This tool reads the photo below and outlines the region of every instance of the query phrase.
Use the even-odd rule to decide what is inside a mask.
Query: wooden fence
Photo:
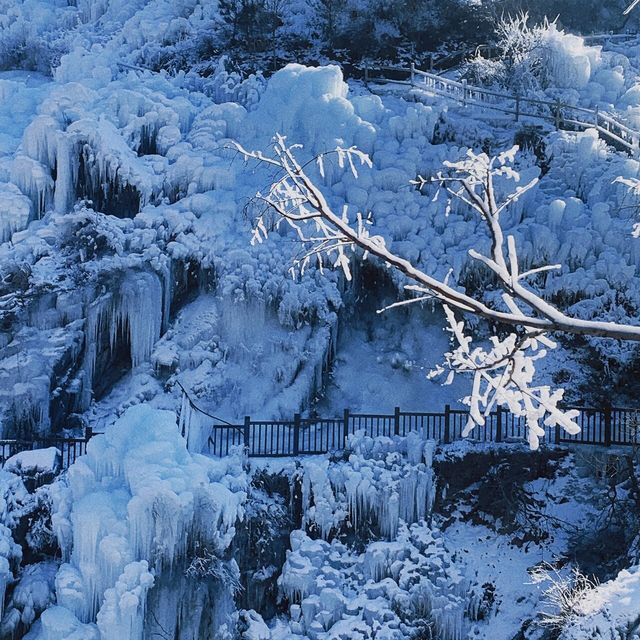
[[[247,416],[241,424],[210,424],[211,431],[207,444],[209,453],[218,456],[228,455],[232,447],[243,446],[250,456],[280,457],[321,454],[344,449],[349,435],[361,431],[370,436],[405,436],[410,432],[417,432],[424,438],[447,444],[461,439],[468,417],[468,411],[453,409],[448,404],[442,412],[408,412],[396,407],[392,414],[353,413],[347,408],[339,418],[304,418],[298,413],[290,420],[255,420]],[[559,428],[546,428],[545,442],[555,444],[598,445],[607,447],[615,445],[631,446],[639,444],[640,409],[566,407],[579,410],[578,422],[581,432],[572,437]],[[474,429],[468,439],[480,442],[526,442],[526,418],[499,408],[487,417],[485,425]],[[192,410],[199,411],[193,404]]]
[[[638,152],[640,141],[640,132],[630,128],[613,115],[602,111],[597,108],[589,109],[564,103],[559,100],[551,101],[541,100],[503,93],[469,84],[465,80],[457,81],[419,69],[413,64],[409,67],[383,67],[365,70],[365,83],[390,83],[411,86],[455,101],[464,106],[473,106],[483,109],[488,109],[511,115],[518,121],[522,118],[532,118],[551,122],[558,129],[573,131],[584,131],[588,129],[595,129],[603,140],[617,148],[633,154]]]

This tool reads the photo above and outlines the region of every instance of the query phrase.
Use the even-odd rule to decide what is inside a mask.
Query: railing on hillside
[[[593,34],[581,36],[586,44],[590,45],[599,44],[605,44],[611,42],[623,42],[638,38],[640,34],[636,32],[626,32],[624,33],[605,33]]]
[[[54,436],[44,437],[37,437],[32,440],[24,439],[0,439],[0,464],[4,464],[9,458],[18,453],[28,451],[53,447],[57,448],[60,453],[61,470],[67,469],[72,464],[81,456],[86,453],[87,444],[93,435],[98,435],[89,428],[86,428],[84,437],[58,437]]]
[[[283,457],[322,454],[344,449],[349,436],[359,431],[373,437],[405,436],[411,432],[417,432],[424,438],[448,444],[460,439],[468,418],[468,412],[446,405],[443,412],[421,412],[403,411],[397,406],[391,414],[355,413],[346,408],[340,417],[328,418],[304,418],[299,413],[289,420],[257,420],[247,416],[238,424],[223,424],[212,421],[193,403],[185,391],[182,403],[189,403],[191,411],[200,412],[205,421],[200,424],[211,430],[205,446],[210,454],[220,456],[228,455],[233,447],[242,446],[251,457]],[[558,445],[567,444],[585,444],[606,446],[619,445],[640,445],[640,409],[568,407],[580,411],[576,420],[581,429],[579,434],[572,437],[559,428],[547,428],[544,442]],[[484,426],[475,428],[467,439],[482,442],[527,442],[526,418],[499,408],[487,417]]]
[[[615,117],[596,108],[592,109],[580,107],[557,101],[539,100],[500,92],[468,84],[465,80],[459,81],[447,78],[419,69],[413,64],[409,67],[383,67],[365,70],[365,83],[390,83],[410,86],[417,89],[421,89],[457,102],[465,106],[473,106],[483,109],[488,109],[511,115],[518,121],[522,118],[533,118],[552,122],[556,129],[572,131],[584,131],[588,129],[595,129],[601,138],[616,147],[633,154],[638,152],[640,141],[640,132],[630,128]]]

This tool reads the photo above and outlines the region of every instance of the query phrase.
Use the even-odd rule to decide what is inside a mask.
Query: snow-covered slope
[[[53,492],[54,526],[65,559],[55,578],[57,606],[48,608],[30,632],[32,639],[141,637],[157,632],[182,639],[211,635],[232,608],[232,593],[219,583],[237,578],[230,550],[237,518],[241,520],[248,480],[239,457],[216,462],[200,455],[206,431],[184,444],[176,426],[180,382],[209,411],[226,419],[288,417],[301,410],[331,415],[343,410],[438,409],[466,394],[463,385],[444,391],[425,377],[447,346],[441,316],[430,307],[388,311],[382,323],[371,320],[375,309],[401,295],[402,280],[374,263],[356,271],[355,283],[347,284],[338,273],[311,268],[294,280],[288,270],[301,249],[293,231],[280,227],[265,244],[251,247],[252,197],[274,178],[267,167],[244,163],[230,144],[234,139],[250,149],[267,150],[275,132],[300,145],[303,161],[337,146],[356,146],[370,155],[373,164],[356,179],[348,169],[327,161],[323,175],[314,174],[336,211],[371,213],[373,227],[397,253],[440,278],[449,273],[463,287],[496,295],[484,269],[469,258],[468,249],[489,243],[482,224],[458,203],[451,208],[430,189],[416,190],[409,180],[435,174],[444,160],[462,157],[469,147],[498,151],[530,135],[545,151],[544,159],[525,149],[517,162],[523,179],[540,176],[540,183],[506,213],[505,228],[516,237],[525,268],[560,262],[563,270],[540,276],[533,286],[579,317],[638,322],[640,243],[631,236],[637,202],[616,177],[638,178],[640,162],[606,147],[591,130],[581,134],[516,131],[511,120],[453,106],[437,96],[375,95],[356,82],[347,85],[339,68],[290,65],[269,77],[242,78],[217,63],[210,75],[153,73],[140,67],[165,46],[217,20],[216,3],[151,1],[50,3],[32,0],[6,5],[0,24],[0,62],[9,68],[17,45],[35,57],[22,65],[32,69],[55,62],[53,77],[13,70],[0,74],[0,429],[5,438],[72,429],[86,422],[104,431]],[[304,467],[305,525],[327,540],[311,540],[310,531],[296,531],[280,585],[292,605],[274,637],[343,637],[354,630],[345,619],[360,616],[364,631],[384,627],[395,638],[406,621],[389,602],[423,611],[439,608],[451,587],[453,604],[435,617],[440,633],[449,639],[483,631],[473,576],[458,579],[458,565],[428,521],[433,479],[428,459],[401,460],[406,450],[360,451],[342,465],[327,460]],[[556,94],[580,104],[615,110],[638,127],[638,47],[610,54],[554,32]],[[637,364],[637,350],[595,340],[578,345],[569,381],[592,386],[593,370],[611,375],[608,391]],[[358,550],[330,537],[349,515],[355,528],[375,520],[383,540]],[[3,528],[0,570],[0,592],[12,580],[20,554]],[[50,589],[31,606],[16,587],[11,611],[27,625],[50,603]],[[459,522],[449,534],[460,549],[473,538]],[[553,379],[564,365],[562,350],[543,375]],[[213,579],[201,590],[187,579],[196,572]],[[515,614],[503,624],[505,638],[519,631]],[[522,553],[516,563],[521,578],[530,557]]]

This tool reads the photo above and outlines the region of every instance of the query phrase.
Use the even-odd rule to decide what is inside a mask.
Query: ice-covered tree
[[[496,47],[498,54],[497,59],[486,59],[480,54],[468,62],[466,69],[466,74],[472,82],[486,84],[497,84],[521,95],[547,86],[548,59],[550,54],[546,36],[550,26],[546,20],[540,24],[532,24],[528,13],[523,12],[513,16],[501,17],[496,28]]]
[[[545,426],[560,426],[569,433],[577,433],[576,412],[560,409],[563,390],[535,384],[535,363],[556,346],[550,336],[554,334],[584,335],[640,342],[640,327],[571,317],[544,299],[530,284],[530,279],[541,273],[559,269],[562,265],[545,265],[522,272],[514,236],[504,234],[500,219],[505,210],[534,186],[538,179],[522,184],[514,165],[517,147],[495,157],[469,150],[462,160],[446,163],[440,173],[428,179],[420,177],[413,183],[420,189],[432,183],[438,187],[437,197],[444,196],[467,207],[484,222],[491,242],[490,250],[485,253],[473,248],[469,253],[472,259],[482,264],[492,275],[503,293],[497,302],[487,302],[480,291],[471,295],[446,279],[438,279],[389,249],[384,238],[371,232],[372,222],[366,212],[334,211],[319,184],[332,157],[357,176],[361,166],[372,166],[369,157],[354,147],[337,149],[305,163],[299,160],[300,145],[289,144],[284,136],[276,135],[270,155],[236,146],[245,158],[268,165],[279,174],[267,191],[256,195],[256,201],[263,205],[254,227],[253,242],[261,242],[267,238],[269,230],[283,223],[291,225],[305,249],[294,267],[302,271],[315,261],[321,270],[328,264],[343,271],[347,279],[351,279],[350,262],[356,254],[361,259],[373,256],[404,276],[409,297],[393,306],[434,299],[442,303],[455,348],[445,355],[445,362],[433,374],[446,374],[449,383],[458,372],[472,375],[472,392],[465,400],[471,409],[465,433],[482,424],[496,405],[506,405],[514,414],[526,416],[530,446],[537,448]],[[475,345],[461,318],[466,315],[480,317],[498,326],[511,328],[505,336],[491,335],[488,345]]]

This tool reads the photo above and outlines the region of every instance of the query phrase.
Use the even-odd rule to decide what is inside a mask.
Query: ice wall
[[[104,295],[89,305],[87,317],[84,361],[85,381],[83,392],[85,408],[90,403],[97,360],[102,350],[114,354],[119,343],[123,340],[128,345],[131,363],[134,368],[148,360],[160,335],[164,316],[166,312],[163,288],[161,281],[155,273],[142,271],[133,271],[125,274],[116,292]]]
[[[69,469],[67,494],[56,499],[55,525],[61,547],[68,562],[61,566],[56,579],[57,602],[83,623],[96,623],[102,639],[142,638],[148,593],[156,580],[162,580],[164,575],[183,572],[199,549],[206,548],[216,557],[222,558],[234,535],[236,521],[242,514],[246,483],[240,459],[217,461],[189,454],[177,428],[175,414],[139,405],[128,410],[106,433],[91,440],[87,454]],[[191,639],[187,626],[175,637]],[[223,595],[226,585],[217,583],[216,587]],[[194,618],[191,625],[197,629],[201,620]]]

